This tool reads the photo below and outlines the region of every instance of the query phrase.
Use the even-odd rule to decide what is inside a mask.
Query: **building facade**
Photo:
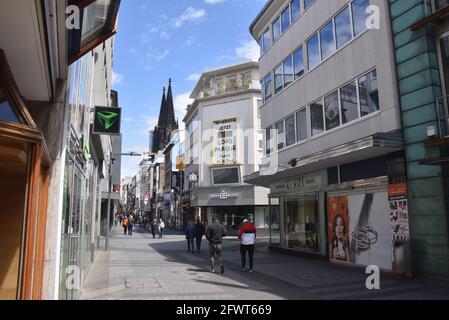
[[[405,178],[403,144],[400,109],[388,2],[372,0],[269,1],[251,26],[250,31],[261,46],[260,68],[263,100],[260,110],[265,136],[265,168],[245,178],[247,182],[270,188],[271,247],[275,250],[299,253],[333,261],[363,265],[374,264],[385,270],[392,270],[393,244],[392,224],[390,217],[394,202],[389,202],[389,188],[403,189]],[[398,239],[407,240],[409,221],[402,221]],[[371,15],[372,4],[380,15]],[[406,205],[401,199],[401,209]]]
[[[249,216],[261,231],[268,227],[267,197],[268,189],[253,186],[242,182],[244,176],[258,169],[262,154],[262,138],[258,108],[260,97],[258,62],[249,62],[204,72],[190,97],[195,100],[188,110],[184,120],[186,124],[185,155],[186,159],[185,182],[185,190],[189,197],[189,203],[191,219],[200,217],[205,223],[210,222],[214,215],[219,217],[229,234],[237,234],[243,220]]]
[[[419,110],[419,101],[425,98],[416,91],[423,83],[423,78],[414,71],[418,66],[412,58],[421,46],[411,40],[419,37],[408,29],[426,10],[425,1],[346,0],[332,2],[321,0],[310,1],[294,0],[290,1],[269,1],[250,27],[250,31],[261,47],[260,66],[263,102],[261,108],[262,126],[266,129],[264,169],[245,178],[247,182],[270,187],[271,245],[273,249],[311,255],[335,262],[362,265],[374,264],[385,270],[396,272],[416,272],[437,275],[447,274],[447,236],[442,230],[447,230],[447,210],[445,206],[442,171],[419,163],[431,158],[432,153],[424,149],[428,126],[435,124],[435,107],[430,96],[427,110]],[[433,219],[440,219],[442,229],[425,234],[429,242],[422,242],[423,230],[430,230]],[[439,209],[431,214],[425,206],[432,199],[438,199]],[[417,104],[413,112],[405,113],[404,104]],[[416,75],[407,83],[400,79]],[[439,256],[430,255],[439,246]],[[422,187],[427,182],[429,189]]]

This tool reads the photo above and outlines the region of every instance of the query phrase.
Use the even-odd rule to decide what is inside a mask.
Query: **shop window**
[[[342,120],[343,124],[356,120],[359,116],[357,90],[356,83],[355,81],[340,89],[341,102],[342,116]]]
[[[285,214],[285,233],[284,244],[286,248],[295,249],[317,253],[320,252],[320,238],[319,240],[320,229],[318,197],[314,194],[291,196],[285,198],[284,206]]]
[[[378,86],[377,79],[377,74],[376,69],[368,74],[358,79],[359,87],[360,102],[361,108],[361,113],[362,117],[374,112],[378,111],[380,109],[379,100]]]
[[[273,246],[280,246],[281,244],[280,231],[280,199],[278,198],[270,198],[270,212],[269,216],[270,238],[270,244]]]
[[[340,111],[339,106],[338,91],[335,92],[327,96],[324,100],[326,124],[326,130],[330,130],[340,126]]]

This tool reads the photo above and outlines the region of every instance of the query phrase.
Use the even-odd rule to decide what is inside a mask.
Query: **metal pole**
[[[111,205],[110,201],[111,193],[111,174],[112,160],[112,156],[110,156],[108,167],[108,180],[109,178],[108,185],[108,191],[107,210],[107,226],[105,244],[105,251],[108,251],[109,242],[110,224],[110,215]]]

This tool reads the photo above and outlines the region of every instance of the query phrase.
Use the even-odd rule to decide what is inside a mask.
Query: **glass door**
[[[281,223],[280,220],[281,217],[280,212],[280,198],[270,198],[270,217],[269,221],[270,227],[270,245],[273,246],[279,246],[281,245],[280,228]]]

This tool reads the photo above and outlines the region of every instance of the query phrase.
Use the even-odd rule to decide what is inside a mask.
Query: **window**
[[[284,122],[282,119],[282,121],[276,124],[276,127],[278,135],[278,140],[277,138],[278,146],[278,150],[279,150],[283,149],[285,145],[284,140],[285,142],[285,133],[284,126]]]
[[[263,88],[264,98],[264,102],[268,101],[272,96],[272,88],[271,90],[272,82],[272,76],[273,75],[269,74],[263,79]]]
[[[286,145],[287,147],[292,145],[296,143],[295,121],[295,115],[293,115],[285,119],[286,142]]]
[[[308,69],[310,70],[312,69],[319,64],[320,60],[319,43],[319,41],[318,34],[316,34],[311,38],[309,39],[307,43],[308,55]]]
[[[449,4],[449,0],[435,0],[435,9],[438,10],[448,5]]]
[[[335,50],[334,37],[333,23],[331,20],[327,25],[322,28],[320,32],[321,54],[321,59],[324,60],[330,56]]]
[[[362,117],[374,112],[378,111],[380,109],[378,91],[377,75],[377,71],[375,70],[362,77],[358,81],[359,85],[359,89],[361,109],[361,115]]]
[[[314,136],[324,132],[324,128],[323,109],[323,104],[321,100],[314,103],[310,106],[311,120],[311,132],[312,136]]]
[[[446,37],[440,40],[440,50],[442,66],[442,70],[441,72],[444,78],[444,82],[443,86],[445,89],[444,96],[445,96],[449,95],[449,37]]]
[[[12,106],[3,94],[3,93],[0,87],[0,120],[10,122],[19,123],[23,123],[19,119]]]
[[[354,0],[352,3],[353,25],[354,23],[354,35],[357,36],[363,32],[366,28],[366,22],[368,18],[368,14],[366,13],[366,9],[369,5],[369,0]]]
[[[355,80],[353,82],[340,89],[342,120],[343,124],[350,122],[357,119],[359,117],[358,104],[357,89]]]
[[[299,142],[303,141],[307,139],[307,114],[306,109],[304,109],[296,113],[296,119],[297,141]]]
[[[337,91],[333,93],[324,98],[325,113],[326,125],[326,130],[330,130],[340,126],[340,112],[338,95],[338,91]]]
[[[337,49],[341,48],[343,46],[347,43],[352,39],[352,32],[349,7],[346,7],[340,14],[336,16],[335,20],[336,38]]]
[[[294,22],[300,16],[301,12],[300,13],[301,7],[300,0],[293,0],[290,5],[291,11],[291,21]]]
[[[290,16],[290,8],[288,7],[282,12],[281,17],[281,30],[283,34],[286,30],[287,30],[291,23]]]
[[[284,66],[280,65],[275,69],[274,75],[275,73],[275,92],[276,94],[282,90],[283,88],[283,67]]]
[[[270,37],[270,31],[268,28],[264,33],[261,38],[260,44],[261,46],[261,55],[265,53],[270,47],[271,38]]]
[[[273,38],[273,42],[277,41],[279,38],[281,34],[281,20],[279,16],[274,22],[272,26]]]
[[[267,155],[271,154],[272,148],[271,144],[272,138],[272,129],[270,126],[267,130],[266,128],[266,155]]]
[[[311,6],[311,4],[316,0],[304,0],[304,8],[305,10]]]
[[[303,48],[301,47],[296,51],[294,52],[293,57],[294,65],[294,69],[295,79],[297,79],[303,76],[304,74],[304,67],[303,52]]]
[[[288,59],[284,61],[283,65],[284,77],[284,86],[286,87],[292,83],[294,79],[293,63],[293,59],[290,55]]]
[[[215,81],[216,93],[217,94],[223,94],[225,90],[225,87],[223,79],[218,79]]]
[[[213,180],[213,184],[215,185],[232,184],[240,184],[239,169],[238,167],[233,167],[231,168],[213,168],[212,170]]]

